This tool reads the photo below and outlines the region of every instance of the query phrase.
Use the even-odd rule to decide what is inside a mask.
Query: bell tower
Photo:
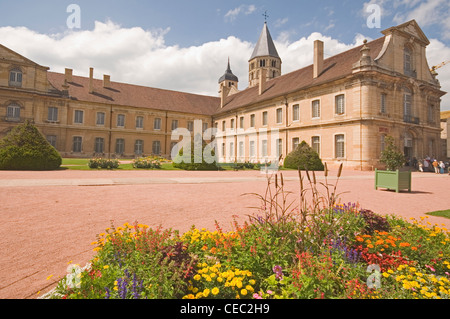
[[[267,26],[267,22],[265,22],[261,34],[251,57],[249,61],[249,88],[258,85],[260,74],[264,74],[259,70],[264,69],[267,71],[265,73],[268,80],[275,78],[281,75],[281,68],[282,62],[279,56]]]

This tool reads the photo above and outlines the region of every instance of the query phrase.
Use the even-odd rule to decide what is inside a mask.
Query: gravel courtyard
[[[258,171],[187,172],[181,171],[81,171],[63,170],[48,172],[18,172],[0,171],[0,201],[1,205],[0,226],[1,235],[0,246],[2,253],[0,260],[0,299],[34,299],[49,291],[65,273],[70,262],[84,266],[94,255],[92,242],[96,240],[96,235],[104,231],[113,222],[115,226],[137,222],[155,227],[159,225],[185,232],[194,225],[198,228],[214,229],[216,219],[224,229],[231,229],[234,215],[240,221],[246,220],[246,215],[255,213],[254,206],[259,206],[259,200],[254,196],[242,194],[249,193],[263,194],[267,185],[267,176]],[[418,219],[428,212],[450,209],[450,176],[430,173],[413,173],[413,192],[409,193],[374,189],[374,172],[344,171],[338,185],[338,192],[342,203],[358,203],[362,207],[380,214],[394,214],[407,218],[413,217]],[[283,171],[286,190],[294,192],[289,199],[294,200],[298,197],[299,184],[297,171]],[[428,221],[432,224],[438,224],[450,228],[450,219],[429,216]],[[336,172],[331,171],[328,182],[333,183]],[[323,173],[318,173],[318,180],[323,182]]]

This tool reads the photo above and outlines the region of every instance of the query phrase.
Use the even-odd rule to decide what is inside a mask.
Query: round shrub
[[[196,143],[191,143],[191,154],[190,158],[184,156],[184,152],[183,148],[179,151],[178,155],[174,158],[173,163],[173,167],[185,170],[204,170],[202,171],[211,170],[218,170],[221,168],[217,164],[216,160],[211,163],[206,162],[203,156],[197,156],[194,151]],[[211,156],[215,158],[215,154],[214,150],[211,150],[207,144],[203,142],[201,148],[202,146],[202,154],[211,152]]]
[[[62,159],[58,151],[51,145],[31,122],[28,121],[13,128],[0,142],[0,170],[54,170],[59,168],[62,163]]]
[[[315,171],[324,171],[324,166],[317,152],[316,152],[304,141],[302,141],[295,150],[287,155],[284,164],[285,168],[293,169],[297,169]]]

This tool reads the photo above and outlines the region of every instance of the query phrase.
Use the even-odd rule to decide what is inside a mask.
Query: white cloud
[[[225,20],[231,22],[235,20],[239,14],[243,13],[241,14],[247,15],[252,14],[255,10],[256,12],[256,6],[254,5],[242,5],[238,7],[228,11],[225,15]]]
[[[429,0],[425,1],[405,0],[399,0],[396,5],[405,5],[407,9],[395,15],[393,19],[394,23],[400,24],[410,20],[415,19],[421,27],[434,26],[441,28],[441,34],[443,39],[448,40],[450,39],[450,34],[448,31],[450,27],[450,2],[447,0]]]
[[[170,46],[165,44],[164,37],[171,29],[145,30],[141,28],[125,28],[110,21],[104,23],[96,21],[94,30],[74,31],[52,35],[41,34],[23,27],[0,27],[0,43],[34,61],[39,64],[50,67],[52,71],[63,73],[66,67],[73,68],[75,75],[88,76],[90,67],[95,67],[94,77],[101,79],[103,74],[110,74],[112,81],[122,82],[165,89],[217,96],[219,78],[224,74],[228,57],[230,57],[232,72],[240,78],[239,89],[245,89],[248,85],[248,60],[254,48],[254,43],[243,41],[233,36],[191,47]],[[359,33],[355,37],[353,43],[347,44],[317,32],[294,41],[288,40],[294,36],[280,34],[275,43],[283,62],[283,75],[311,64],[313,60],[313,43],[317,38],[325,41],[325,57],[332,56],[362,44],[365,37]],[[427,51],[430,66],[441,63],[443,57],[450,57],[450,47],[432,38]],[[438,70],[442,90],[450,92],[450,64]],[[450,110],[450,97],[444,97],[442,106]]]

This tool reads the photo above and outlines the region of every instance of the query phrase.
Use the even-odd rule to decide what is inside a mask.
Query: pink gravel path
[[[66,171],[47,172],[0,172],[0,201],[1,205],[0,226],[0,248],[2,252],[0,260],[0,299],[34,299],[53,288],[58,280],[65,275],[68,263],[76,263],[84,266],[94,255],[92,243],[101,232],[111,225],[111,220],[117,226],[136,221],[143,224],[175,229],[185,232],[193,225],[199,228],[214,229],[215,219],[226,229],[231,229],[233,215],[238,215],[238,221],[246,220],[246,214],[252,214],[256,211],[248,207],[258,205],[259,201],[254,196],[241,196],[245,193],[263,193],[266,187],[266,178],[259,171],[230,172],[136,171]],[[406,218],[413,217],[417,219],[427,212],[450,209],[450,176],[427,173],[413,173],[413,193],[374,190],[374,172],[345,171],[338,188],[343,203],[358,203],[363,207],[381,214],[394,214]],[[299,189],[297,172],[284,171],[286,189],[295,192]],[[450,227],[448,218],[428,217],[429,223]]]

